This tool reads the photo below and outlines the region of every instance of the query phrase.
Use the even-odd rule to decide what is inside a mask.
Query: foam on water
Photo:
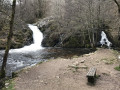
[[[6,63],[11,64],[17,66],[15,68],[21,67],[25,65],[23,63],[25,62],[22,61],[13,61],[11,62],[10,60]]]

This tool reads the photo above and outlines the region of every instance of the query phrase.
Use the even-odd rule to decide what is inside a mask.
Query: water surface
[[[28,66],[32,66],[42,61],[45,61],[50,59],[54,59],[59,57],[64,58],[71,58],[75,55],[79,56],[85,54],[89,53],[95,50],[89,49],[83,49],[79,48],[75,49],[67,48],[45,48],[40,50],[28,52],[15,52],[9,53],[9,55],[7,65],[7,76],[9,76],[12,74],[10,73],[21,69]],[[4,51],[0,51],[0,67],[2,64],[2,60],[4,53]]]

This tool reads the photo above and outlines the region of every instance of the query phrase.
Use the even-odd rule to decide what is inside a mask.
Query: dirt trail
[[[15,80],[15,86],[16,90],[120,90],[120,72],[115,70],[114,69],[115,66],[119,66],[118,65],[116,58],[115,51],[108,49],[98,49],[96,52],[84,55],[83,56],[70,59],[66,59],[60,58],[48,61],[49,62],[43,62],[42,64],[34,66],[35,67],[30,68],[19,73],[19,75]],[[97,69],[97,74],[100,75],[99,80],[98,78],[95,86],[91,86],[87,84],[87,81],[86,74],[88,70],[91,67],[96,67]],[[76,66],[79,67],[78,69],[72,68]],[[88,69],[86,69],[87,67]]]

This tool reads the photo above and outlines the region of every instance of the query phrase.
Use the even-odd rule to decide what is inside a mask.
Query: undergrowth
[[[120,66],[118,66],[114,68],[115,70],[120,71]]]

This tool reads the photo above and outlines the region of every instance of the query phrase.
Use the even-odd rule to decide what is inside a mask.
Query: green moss
[[[100,60],[104,62],[104,63],[110,65],[108,64],[112,64],[116,61],[115,60],[114,58],[110,59],[106,58],[104,58]]]
[[[71,58],[78,58],[80,56],[75,55]]]
[[[18,73],[16,72],[12,72],[12,78],[18,77]]]
[[[43,63],[45,61],[42,61],[38,63],[38,65]]]
[[[15,84],[13,81],[13,79],[9,79],[11,80],[8,80],[5,82],[6,84],[4,88],[1,89],[3,90],[15,90],[14,86]]]
[[[64,45],[64,47],[72,48],[70,47],[75,48],[83,46],[80,44],[80,40],[76,37],[70,37]]]
[[[90,48],[91,47],[90,44],[86,44],[85,46],[86,48]]]
[[[74,26],[78,23],[76,21],[72,20],[69,22],[69,24]],[[78,26],[79,25],[75,26],[78,27]]]
[[[57,29],[58,27],[58,25],[54,23],[54,25],[53,23],[50,27],[50,30],[53,31]]]
[[[3,30],[9,30],[9,25],[5,25],[3,28]]]
[[[96,75],[97,80],[100,76],[101,75]]]
[[[120,71],[120,66],[118,66],[114,68],[115,70]]]

